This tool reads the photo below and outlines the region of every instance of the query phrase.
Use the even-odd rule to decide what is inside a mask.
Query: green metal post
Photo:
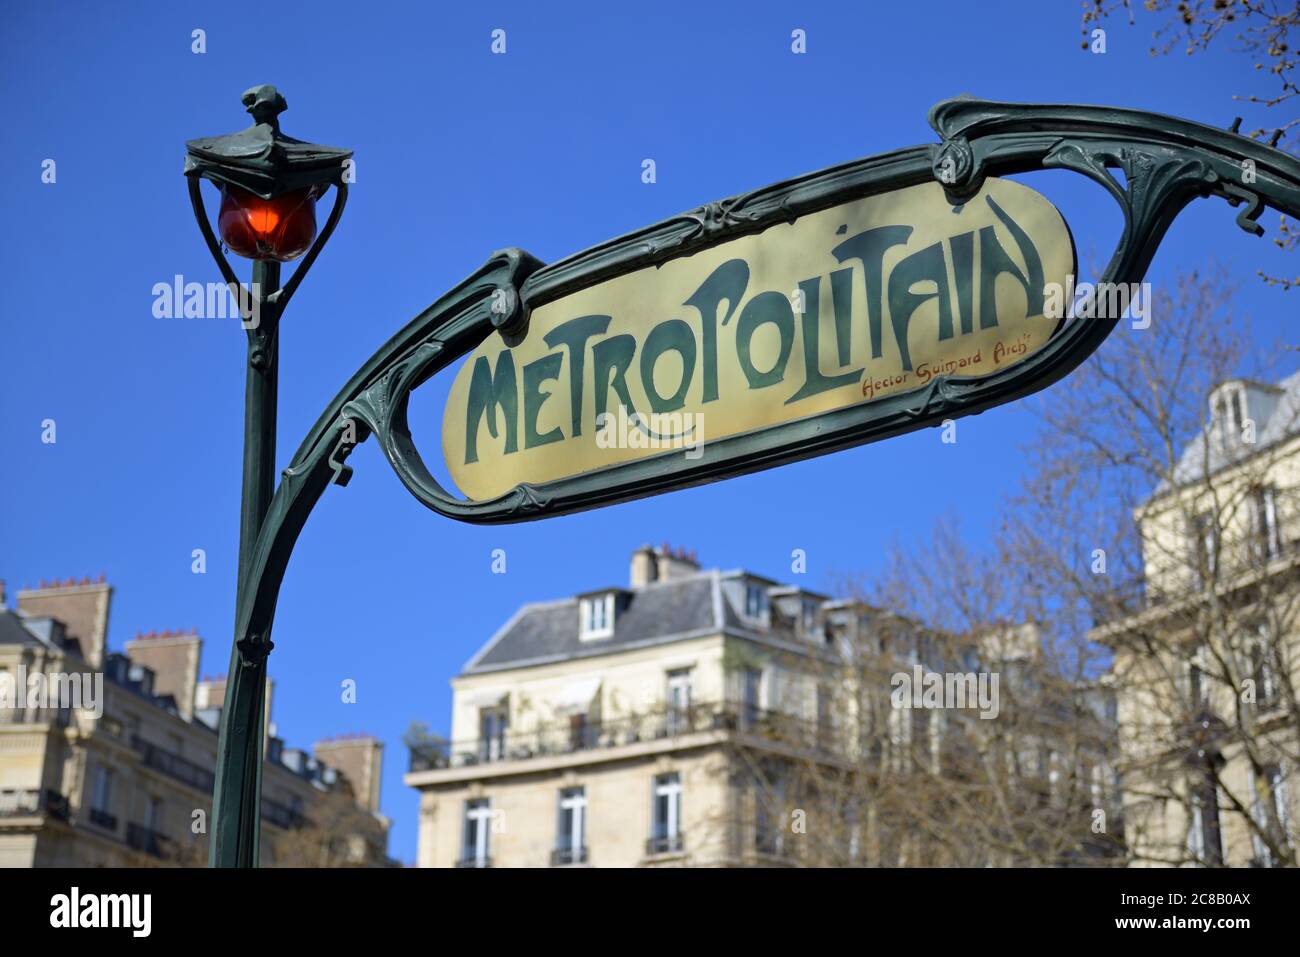
[[[268,301],[280,287],[280,263],[258,260],[253,265],[253,290],[259,313],[248,331],[248,363],[246,373],[245,430],[236,626],[221,721],[214,800],[214,819],[209,861],[213,867],[257,867],[258,860],[261,779],[266,698],[267,657],[272,647],[269,634],[238,634],[239,622],[246,620],[240,605],[252,564],[254,546],[272,500],[275,484],[278,354],[278,302]]]

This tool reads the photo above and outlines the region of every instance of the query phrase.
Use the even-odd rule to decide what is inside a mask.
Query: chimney
[[[316,743],[313,750],[317,760],[338,770],[351,784],[358,804],[369,811],[378,813],[379,809],[383,750],[383,743],[370,735],[345,736]]]
[[[642,587],[657,580],[658,576],[656,555],[652,546],[646,544],[634,551],[631,561],[630,580],[630,587],[634,589]]]
[[[217,719],[224,707],[227,683],[227,674],[213,676],[205,675],[197,682],[194,699],[193,712],[209,712],[204,718],[204,723]],[[263,729],[263,754],[267,754],[268,742],[276,733],[272,719],[272,705],[274,682],[268,677],[266,681],[264,722]]]
[[[35,618],[54,618],[64,623],[67,637],[78,640],[87,663],[94,667],[102,666],[105,655],[108,619],[112,590],[101,575],[97,583],[83,577],[79,582],[70,578],[62,582],[41,582],[39,589],[22,589],[18,594],[18,610],[21,614]]]
[[[137,635],[135,639],[126,643],[125,652],[132,662],[146,666],[155,673],[154,693],[161,696],[172,695],[175,699],[179,714],[187,720],[192,718],[195,708],[202,640],[194,629],[188,632],[152,632]]]
[[[213,676],[205,675],[196,684],[194,710],[205,710],[214,709],[218,711],[223,710],[226,687],[226,674]]]
[[[659,581],[670,581],[692,576],[699,572],[700,566],[694,552],[688,552],[684,549],[674,550],[666,543],[656,550],[657,565]]]
[[[674,550],[666,543],[660,546],[643,545],[632,554],[630,577],[630,587],[635,589],[657,581],[671,581],[691,576],[699,572],[700,566],[695,552],[679,548]]]

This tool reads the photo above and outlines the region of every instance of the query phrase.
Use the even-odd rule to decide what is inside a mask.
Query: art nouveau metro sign
[[[1023,361],[1046,345],[1060,323],[1043,315],[1046,284],[1065,285],[1076,264],[1071,236],[1059,212],[1044,197],[1012,181],[991,179],[970,200],[954,206],[935,182],[868,196],[603,281],[534,309],[517,343],[493,335],[472,353],[456,377],[443,420],[443,449],[454,481],[465,494],[480,501],[502,495],[520,483],[546,483],[683,450],[699,458],[711,442],[740,435],[756,439],[772,428],[921,389],[941,377],[980,378]]]
[[[989,408],[1044,388],[1072,370],[1102,343],[1121,316],[1102,307],[1085,318],[1058,318],[1044,300],[1051,286],[1070,287],[1076,259],[1068,226],[1048,199],[1008,175],[1063,168],[1089,178],[1119,205],[1125,225],[1100,283],[1139,283],[1168,225],[1193,198],[1219,196],[1238,208],[1237,225],[1256,234],[1263,206],[1300,216],[1300,163],[1293,157],[1231,131],[1132,110],[1073,106],[1024,106],[962,99],[941,102],[929,115],[940,141],[861,159],[704,206],[548,265],[517,249],[504,249],[400,331],[364,365],[325,411],[299,449],[274,500],[260,560],[271,571],[329,481],[346,481],[348,452],[373,432],[402,482],[428,507],[472,523],[529,520],[685,487],[877,440]],[[442,448],[427,440],[461,494],[437,482],[411,432],[412,415],[422,437],[442,423]],[[439,411],[416,390],[443,369],[452,377],[448,403]],[[275,593],[257,596],[269,617]]]

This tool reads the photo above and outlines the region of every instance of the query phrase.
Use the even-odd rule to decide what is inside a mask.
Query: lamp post
[[[273,646],[268,627],[261,633],[240,634],[241,612],[255,544],[275,491],[275,471],[279,321],[289,301],[336,226],[346,202],[345,172],[351,151],[299,141],[281,134],[278,116],[288,105],[274,86],[262,85],[244,92],[242,100],[254,123],[238,133],[188,141],[184,169],[198,226],[226,282],[238,299],[248,337],[245,406],[245,433],[235,634],[221,719],[210,856],[212,867],[251,867],[257,865],[267,657]],[[221,192],[217,240],[203,203],[199,179],[209,179]],[[337,190],[326,225],[317,233],[314,202],[332,186]],[[251,286],[241,284],[221,245],[252,262]],[[281,264],[305,256],[285,286],[281,286]]]

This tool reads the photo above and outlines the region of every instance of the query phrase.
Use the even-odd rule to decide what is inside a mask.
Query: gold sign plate
[[[470,500],[492,499],[521,483],[545,483],[658,455],[698,456],[707,443],[926,387],[938,377],[976,378],[1019,364],[1043,348],[1061,322],[1043,314],[1052,284],[1064,289],[1076,265],[1072,237],[1060,213],[1044,196],[1015,182],[990,177],[978,193],[961,206],[950,205],[939,183],[926,183],[859,199],[596,284],[533,309],[523,338],[512,346],[494,334],[468,356],[452,384],[443,422],[443,447],[450,475]]]

